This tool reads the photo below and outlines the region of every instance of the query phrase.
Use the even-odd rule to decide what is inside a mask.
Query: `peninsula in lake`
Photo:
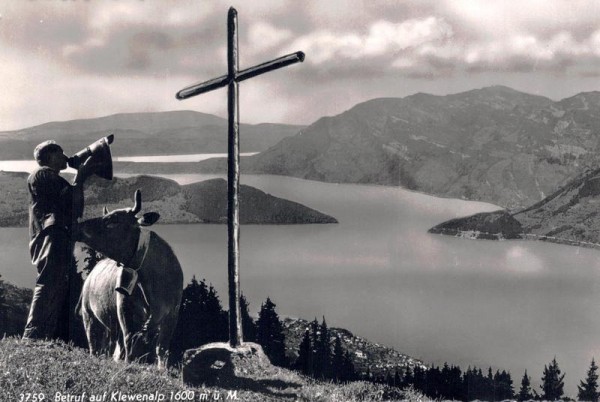
[[[428,232],[479,239],[535,239],[582,246],[600,248],[600,229],[598,221],[600,198],[600,168],[584,173],[541,201],[529,207],[513,213],[506,210],[476,214],[471,216],[449,220],[431,228]]]
[[[143,175],[129,178],[121,178],[115,177],[111,182],[93,177],[86,184],[85,194],[86,200],[85,219],[101,215],[104,205],[110,210],[132,206],[135,189],[140,189],[142,193],[144,210],[159,212],[161,216],[160,223],[227,223],[227,182],[222,179],[214,179],[186,185],[180,185],[171,179]],[[249,186],[240,185],[240,223],[245,224],[285,224],[338,223],[335,218],[295,202],[276,197]],[[0,227],[17,226],[26,226],[28,221],[28,197],[26,185],[27,173],[0,172],[0,186],[4,189],[0,198]]]

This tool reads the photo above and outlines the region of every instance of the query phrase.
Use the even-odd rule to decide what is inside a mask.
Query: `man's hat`
[[[47,140],[37,145],[34,150],[33,155],[36,161],[40,162],[43,158],[44,154],[54,151],[58,151],[62,152],[62,148],[53,140]]]

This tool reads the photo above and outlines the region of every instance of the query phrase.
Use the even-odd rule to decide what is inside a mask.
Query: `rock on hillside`
[[[278,174],[331,182],[368,183],[398,185],[436,195],[493,202],[504,207],[521,208],[541,200],[589,166],[596,166],[600,158],[600,92],[583,93],[559,102],[498,86],[444,96],[437,96],[420,93],[403,98],[374,99],[360,104],[337,116],[323,118],[265,151],[242,162],[245,172]],[[207,170],[223,170],[223,161],[208,160],[201,163]]]
[[[436,226],[429,232],[479,238],[530,238],[583,246],[600,247],[600,225],[598,221],[600,201],[600,168],[585,173],[574,179],[554,193],[534,205],[515,213],[501,211],[479,214],[470,217],[454,219]]]
[[[110,210],[132,206],[135,189],[141,189],[144,211],[155,211],[161,214],[161,223],[225,223],[227,218],[227,184],[225,180],[218,179],[182,186],[172,180],[144,175],[127,178],[118,178],[108,181],[94,177],[87,182],[85,189],[86,205],[84,218],[99,216],[104,206]],[[297,203],[272,196],[254,188],[242,185],[240,200],[240,223],[269,224],[332,223],[338,223],[334,218]],[[27,173],[14,173],[0,172],[0,184],[4,190],[0,198],[0,226],[26,226],[28,221],[28,194],[26,188]]]
[[[363,338],[353,335],[350,331],[339,328],[329,328],[331,344],[332,346],[337,336],[341,339],[344,350],[349,351],[352,358],[355,369],[358,373],[364,374],[368,371],[375,376],[383,375],[384,377],[388,372],[393,375],[396,369],[401,373],[405,371],[408,367],[413,368],[417,366],[427,369],[423,362],[419,360],[403,354],[393,349],[369,341]],[[286,341],[286,353],[291,361],[295,361],[298,356],[298,349],[306,330],[310,328],[310,324],[307,320],[300,319],[284,318],[283,323],[284,333]]]
[[[31,159],[33,147],[45,139],[54,139],[63,145],[68,153],[74,153],[101,137],[114,133],[116,137],[115,142],[111,147],[113,155],[158,155],[204,153],[222,153],[227,151],[227,120],[213,115],[190,111],[175,111],[171,112],[119,114],[98,118],[46,123],[38,126],[7,132],[0,132],[0,159]],[[264,123],[255,125],[242,124],[240,128],[244,133],[241,145],[243,152],[256,152],[264,150],[286,137],[297,133],[303,126]]]

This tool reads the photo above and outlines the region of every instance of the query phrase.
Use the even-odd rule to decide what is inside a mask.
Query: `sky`
[[[240,70],[297,51],[305,51],[306,61],[240,83],[241,122],[309,124],[323,116],[339,114],[358,103],[378,97],[403,97],[419,92],[445,95],[496,84],[558,100],[586,91],[600,90],[600,2],[592,0],[522,0],[517,3],[501,0],[431,0],[409,1],[371,0],[263,0],[259,1],[159,0],[24,0],[0,1],[0,131],[14,130],[48,122],[97,117],[118,113],[189,110],[226,116],[226,89],[222,89],[179,102],[174,94],[183,87],[223,75],[226,71],[226,15],[231,5],[239,11]]]

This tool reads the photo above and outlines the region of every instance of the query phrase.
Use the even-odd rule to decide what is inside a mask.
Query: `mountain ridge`
[[[18,130],[0,132],[0,159],[31,159],[32,151],[36,144],[48,139],[54,139],[62,145],[67,153],[73,153],[111,132],[115,134],[116,140],[111,149],[114,156],[134,155],[212,153],[227,152],[227,119],[204,113],[192,111],[170,111],[166,112],[132,113],[120,113],[102,117],[50,122]],[[304,126],[271,123],[249,124],[241,123],[240,127],[243,137],[241,142],[242,152],[257,152],[265,149],[286,137],[294,134]]]
[[[448,95],[415,94],[402,98],[378,98],[363,102],[338,115],[323,118],[257,155],[247,158],[244,168],[254,173],[280,174],[309,179],[333,182],[398,185],[436,195],[495,202],[503,206],[519,208],[541,199],[588,166],[600,161],[600,143],[594,134],[600,131],[600,104],[588,102],[588,110],[577,112],[566,100],[554,101],[545,97],[523,93],[506,87],[495,86]],[[222,162],[204,161],[201,166],[213,171],[222,169]]]

